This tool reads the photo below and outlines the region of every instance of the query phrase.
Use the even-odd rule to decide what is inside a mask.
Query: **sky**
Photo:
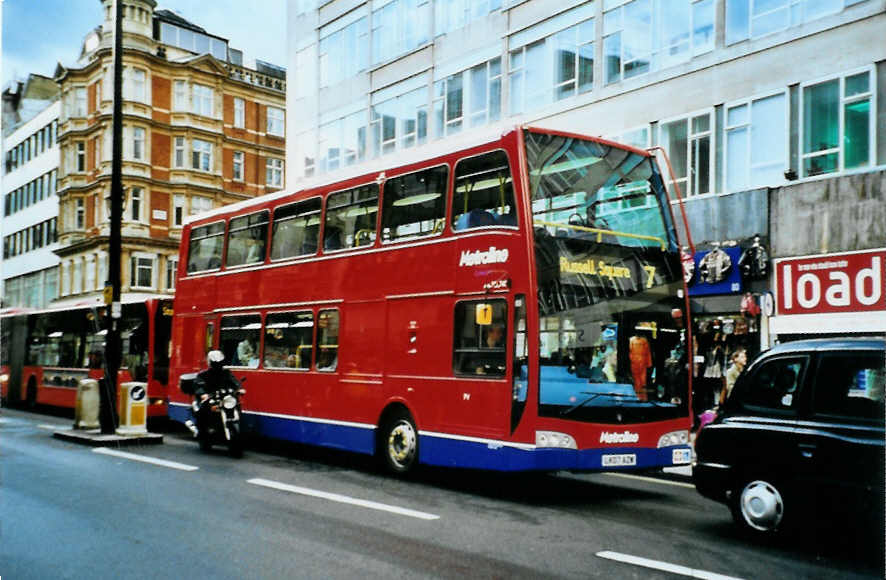
[[[30,72],[52,77],[58,62],[68,66],[73,65],[79,55],[83,39],[88,32],[103,22],[102,0],[0,0],[2,4],[2,88],[7,87],[12,80],[25,80]],[[286,68],[286,0],[157,0],[157,9],[171,10],[210,33],[228,39],[230,47],[243,51],[245,65],[258,59]]]

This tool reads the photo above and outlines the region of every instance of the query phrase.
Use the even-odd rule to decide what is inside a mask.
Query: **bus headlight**
[[[666,433],[659,438],[657,448],[688,444],[689,436],[688,431],[684,430]]]
[[[577,449],[577,445],[573,437],[563,433],[548,431],[536,431],[536,447],[541,448],[554,448]]]

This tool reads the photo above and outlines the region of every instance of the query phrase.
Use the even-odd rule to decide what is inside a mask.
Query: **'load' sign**
[[[886,269],[883,264],[886,259],[886,249],[775,260],[775,268],[778,311],[778,315],[852,312],[886,310]]]

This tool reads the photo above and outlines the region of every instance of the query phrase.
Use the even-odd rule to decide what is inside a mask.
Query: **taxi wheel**
[[[378,442],[379,454],[385,468],[394,474],[403,475],[411,471],[417,463],[418,451],[418,433],[414,422],[408,411],[402,410],[391,415],[383,422]]]
[[[772,535],[783,529],[785,521],[786,497],[784,488],[771,478],[753,478],[746,479],[733,490],[731,498],[731,508],[733,519],[745,531],[755,536],[761,536]]]

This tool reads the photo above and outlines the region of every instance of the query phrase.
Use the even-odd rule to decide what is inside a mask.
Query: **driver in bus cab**
[[[476,368],[476,374],[503,374],[504,358],[504,353],[500,352],[504,346],[504,325],[500,323],[495,323],[490,326],[486,332],[486,336],[481,345],[481,349],[493,349],[497,352],[489,353],[483,353],[479,364]]]

